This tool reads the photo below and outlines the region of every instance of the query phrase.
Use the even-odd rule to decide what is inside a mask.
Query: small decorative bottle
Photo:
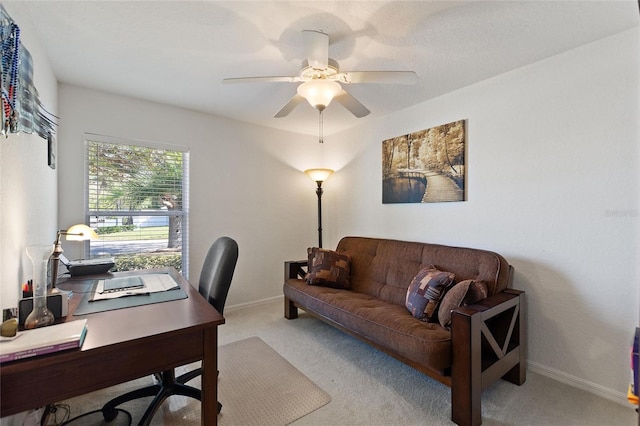
[[[51,325],[54,321],[54,316],[47,306],[47,268],[50,257],[54,249],[54,244],[48,245],[31,245],[26,247],[26,252],[33,264],[33,310],[27,317],[25,321],[25,329],[31,329]]]

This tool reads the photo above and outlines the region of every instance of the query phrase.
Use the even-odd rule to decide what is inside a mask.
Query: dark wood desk
[[[2,364],[0,368],[0,417],[17,413],[49,404],[196,361],[202,359],[202,425],[216,425],[217,418],[217,326],[224,323],[224,318],[180,275],[172,268],[73,278],[61,281],[57,287],[76,292],[71,300],[66,321],[88,318],[88,331],[82,348]],[[73,312],[84,295],[79,293],[88,289],[96,278],[137,274],[143,272],[169,272],[185,291],[189,298],[73,317]]]

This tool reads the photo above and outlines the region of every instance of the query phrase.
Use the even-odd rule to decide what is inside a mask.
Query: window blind
[[[91,243],[91,253],[110,254],[119,253],[131,254],[147,251],[182,251],[182,272],[188,271],[188,242],[189,183],[189,155],[188,151],[150,143],[130,142],[91,135],[86,135],[85,149],[86,213],[90,225],[96,229],[101,237],[102,245]],[[109,240],[116,240],[124,235],[133,240],[138,234],[143,241],[137,245],[130,243],[113,244]]]
[[[184,194],[188,192],[188,153],[130,145],[117,145],[106,143],[87,141],[88,214],[93,215],[130,214],[145,214],[182,215],[187,208],[184,202]]]

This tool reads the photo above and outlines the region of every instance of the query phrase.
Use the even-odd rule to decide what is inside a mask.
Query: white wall
[[[25,247],[30,244],[54,244],[57,228],[57,172],[48,166],[48,147],[47,140],[34,135],[19,133],[0,138],[0,304],[3,309],[16,307],[21,283],[31,276],[32,266],[25,253]],[[22,15],[18,3],[4,8],[21,29],[21,41],[33,58],[34,73],[33,78],[41,101],[50,112],[57,114],[57,83],[48,60],[33,32],[31,22]]]
[[[531,368],[623,402],[628,382],[628,352],[632,330],[638,324],[638,200],[638,28],[446,95],[399,113],[377,120],[366,118],[357,129],[326,137],[323,146],[310,137],[268,129],[188,111],[61,84],[58,98],[62,121],[59,137],[60,227],[83,221],[82,161],[83,133],[88,132],[190,146],[191,156],[191,277],[194,282],[208,244],[223,233],[239,240],[241,256],[227,305],[237,305],[281,295],[282,260],[303,258],[307,246],[316,244],[316,201],[313,183],[299,171],[312,166],[328,166],[339,170],[324,185],[323,209],[326,247],[332,247],[343,235],[370,235],[484,248],[502,253],[516,268],[515,287],[527,291],[529,314],[529,359]],[[468,120],[468,201],[462,203],[381,205],[381,140],[459,119]]]
[[[59,102],[62,119],[59,142],[60,225],[64,227],[84,221],[84,166],[84,132],[116,137],[138,139],[189,147],[191,168],[190,191],[190,281],[196,286],[204,256],[212,241],[223,234],[238,240],[240,255],[226,306],[237,305],[276,296],[282,294],[283,260],[303,258],[307,247],[316,244],[315,184],[301,170],[320,165],[314,162],[322,153],[315,138],[270,129],[167,106],[61,84],[59,90]],[[64,248],[71,258],[80,257],[76,247]]]
[[[491,249],[504,255],[516,269],[514,287],[527,291],[529,315],[529,367],[624,403],[629,379],[629,345],[639,317],[638,266],[639,209],[638,128],[639,106],[639,32],[637,28],[452,93],[325,140],[336,161],[346,165],[325,183],[326,247],[335,246],[340,237],[347,235],[378,236]],[[381,204],[381,143],[384,139],[461,119],[467,119],[468,201],[454,204]]]
[[[48,141],[35,135],[20,133],[10,135],[6,138],[0,135],[0,309],[17,308],[21,283],[32,277],[32,265],[25,253],[25,246],[32,244],[53,244],[57,230],[57,171],[48,167]],[[5,5],[5,9],[21,30],[21,41],[32,56],[34,69],[33,79],[41,101],[50,112],[57,116],[57,83],[47,57],[34,34],[32,23],[22,12],[19,4]],[[23,424],[27,412],[3,418],[1,423],[7,426]],[[31,418],[37,418],[35,411],[31,411]]]

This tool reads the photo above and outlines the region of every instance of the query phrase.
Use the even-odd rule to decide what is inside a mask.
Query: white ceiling
[[[330,56],[339,62],[342,71],[383,70],[414,70],[419,78],[416,86],[368,84],[351,85],[345,88],[373,112],[368,117],[357,119],[337,103],[331,104],[324,113],[324,133],[328,135],[375,117],[390,113],[639,25],[637,0],[611,1],[429,1],[415,2],[393,1],[322,1],[3,1],[8,11],[15,11],[31,20],[39,41],[47,52],[58,81],[307,134],[318,134],[318,112],[304,102],[287,117],[276,119],[272,116],[295,94],[296,84],[290,83],[222,84],[223,78],[271,75],[296,75],[304,58],[301,29],[322,30],[330,35]]]

